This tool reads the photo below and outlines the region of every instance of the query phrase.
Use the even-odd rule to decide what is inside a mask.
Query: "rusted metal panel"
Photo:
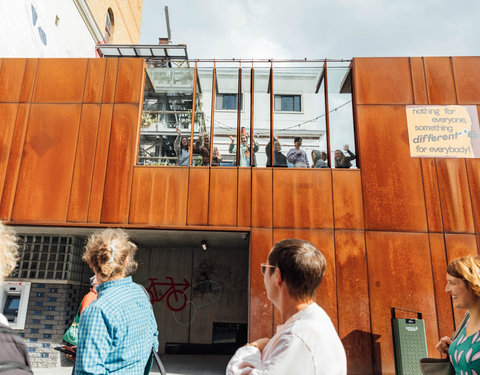
[[[362,182],[365,210],[365,227],[372,230],[409,231],[427,231],[427,224],[420,159],[410,157],[406,120],[405,106],[358,106],[358,136],[359,148],[358,152],[362,154]]]
[[[273,317],[273,308],[272,304],[267,298],[263,277],[260,268],[261,263],[265,263],[267,259],[270,250],[273,244],[273,237],[271,229],[262,229],[256,228],[251,230],[250,243],[250,275],[249,273],[250,282],[249,327],[249,341],[264,337],[270,337],[274,334]]]
[[[411,78],[409,58],[355,58],[355,68],[353,73],[355,96],[357,104],[413,104],[413,92]]]
[[[338,310],[338,332],[347,353],[348,374],[362,374],[369,375],[373,373],[372,354],[372,338],[370,332],[370,313],[365,243],[364,231],[345,231],[335,230],[335,255]]]
[[[427,89],[429,104],[442,104],[449,105],[457,103],[454,81],[450,58],[446,57],[425,57],[424,60]]]
[[[456,93],[457,93],[458,104],[480,104],[480,85],[477,84],[480,80],[480,57],[452,57],[452,63],[455,82]]]
[[[438,183],[442,210],[442,214],[445,232],[468,233],[474,233],[475,229],[473,218],[471,199],[465,160],[463,159],[437,159],[437,163]]]
[[[423,179],[423,183],[425,198],[425,203],[427,215],[428,229],[431,232],[443,232],[443,223],[440,199],[438,185],[438,179],[435,159],[429,158],[421,158],[421,167]]]
[[[189,169],[184,167],[170,167],[166,168],[144,167],[138,166],[134,168],[131,203],[129,222],[137,224],[162,225],[185,225],[187,214],[187,200]]]
[[[419,57],[411,57],[410,61],[412,80],[413,93],[414,97],[414,104],[420,105],[424,104],[428,104],[427,92],[426,90],[425,73],[423,63],[423,59]]]
[[[252,168],[252,227],[264,227],[271,228],[273,224],[272,216],[273,212],[272,206],[273,202],[272,175],[272,169]]]
[[[209,200],[208,221],[209,225],[230,226],[237,226],[237,201],[238,197],[237,188],[237,180],[238,168],[211,168],[210,173]]]
[[[138,122],[138,104],[114,104],[110,136],[108,157],[106,169],[105,182],[101,218],[101,222],[106,223],[124,223],[128,222],[131,188],[133,172],[133,168],[136,158],[136,150],[135,148],[137,136]]]
[[[332,186],[331,170],[327,169],[318,169],[314,170],[308,169],[278,168],[273,168],[273,226],[276,228],[333,228],[333,206],[331,190]]]
[[[433,354],[438,334],[435,306],[435,297],[429,247],[428,233],[420,233],[378,232],[369,231],[366,235],[366,241],[372,334],[378,337],[379,348],[375,347],[374,357],[380,360],[381,368],[378,368],[379,362],[375,362],[374,373],[395,374],[392,332],[390,320],[390,307],[397,307],[422,312],[425,321],[428,352]]]
[[[358,170],[344,170],[338,169],[332,171],[333,204],[334,210],[334,224],[336,229],[364,229],[364,224],[363,201],[361,179],[361,172]]]
[[[41,103],[82,103],[87,69],[87,59],[39,59],[37,72],[32,102]]]
[[[36,221],[64,223],[66,219],[73,172],[79,124],[82,104],[33,104],[31,107],[19,173],[12,216],[12,220],[19,221]]]
[[[80,126],[78,138],[72,184],[69,199],[69,204],[67,220],[73,222],[86,222],[87,220],[89,201],[90,197],[94,164],[95,149],[94,146],[97,141],[98,126],[99,122],[101,108],[100,104],[83,104]]]
[[[190,169],[189,173],[188,196],[187,221],[187,225],[207,225],[208,221],[209,193],[209,167],[196,167]]]
[[[27,60],[22,58],[5,58],[0,66],[0,102],[19,102],[22,88],[23,79],[26,68],[26,64]]]

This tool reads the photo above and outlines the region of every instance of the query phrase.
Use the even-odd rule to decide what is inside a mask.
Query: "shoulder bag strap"
[[[461,331],[466,324],[468,320],[469,316],[469,312],[467,311],[462,321],[455,331],[451,338],[452,341],[454,341],[458,336]]]
[[[166,371],[160,358],[153,348],[152,349],[152,354],[158,367],[161,374],[162,375],[166,375]],[[138,284],[142,289],[146,295],[150,303],[151,299],[150,295],[148,292],[141,284]],[[151,307],[153,311],[153,306],[151,306]]]
[[[152,351],[155,361],[156,362],[158,367],[161,374],[162,375],[166,375],[166,371],[161,360],[159,356],[152,347]]]

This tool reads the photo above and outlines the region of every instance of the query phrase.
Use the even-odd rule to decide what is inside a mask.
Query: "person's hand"
[[[233,136],[229,136],[229,137],[231,141],[231,143],[234,143],[235,142],[235,138]]]
[[[277,134],[275,137],[274,135],[274,140],[277,141],[279,141],[279,137]]]
[[[77,346],[62,346],[63,348],[76,352],[77,350]],[[73,362],[77,361],[76,360],[76,357],[69,354],[65,354],[66,357]]]
[[[347,144],[346,143],[343,147],[343,148],[345,151],[349,151],[349,145]]]
[[[436,348],[440,353],[444,354],[448,354],[448,350],[449,346],[452,342],[452,341],[448,336],[444,336],[446,337],[441,338],[439,342],[436,344]]]
[[[179,136],[181,135],[181,131],[177,126],[176,131]]]
[[[263,338],[256,340],[250,344],[252,344],[258,347],[261,352],[263,351],[263,350],[270,340],[270,338]]]

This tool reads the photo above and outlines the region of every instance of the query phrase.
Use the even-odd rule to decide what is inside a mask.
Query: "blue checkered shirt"
[[[132,282],[131,276],[121,279],[107,282],[97,286],[98,298],[81,313],[79,325],[79,340],[75,368],[75,374],[143,374],[145,366],[152,349],[158,350],[157,327],[150,302],[142,287]]]

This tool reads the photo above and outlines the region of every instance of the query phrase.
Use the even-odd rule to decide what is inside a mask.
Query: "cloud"
[[[460,3],[444,0],[335,0],[300,0],[294,3],[288,0],[203,0],[177,0],[169,4],[173,42],[186,43],[191,58],[324,58],[348,58],[358,56],[479,55],[478,41],[480,30],[477,26],[477,16],[480,12],[480,2],[476,0],[465,0]],[[152,37],[152,33],[166,35],[163,18],[163,8],[165,2],[157,0],[145,0],[142,24],[142,40],[149,38],[155,43],[159,35]]]

